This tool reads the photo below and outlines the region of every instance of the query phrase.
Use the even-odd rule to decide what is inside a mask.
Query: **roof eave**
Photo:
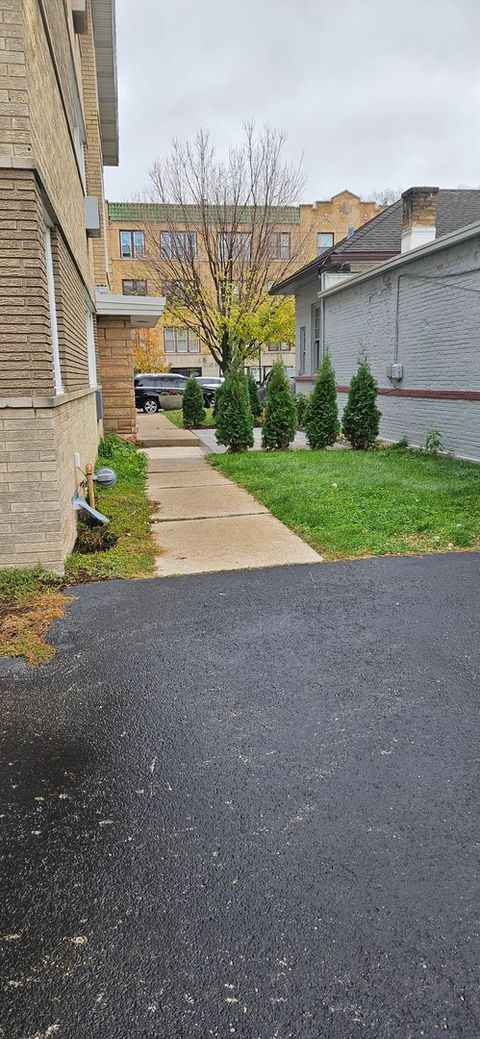
[[[462,243],[480,236],[480,221],[476,221],[432,241],[426,244],[397,255],[383,263],[378,264],[370,270],[362,272],[335,286],[318,292],[317,298],[322,299],[349,289],[353,286],[418,259],[454,245]]]
[[[115,9],[115,0],[92,0],[92,17],[97,76],[100,130],[102,144],[103,164],[107,166],[117,166],[119,162],[118,100]]]
[[[154,327],[163,313],[166,301],[164,297],[148,296],[127,296],[113,294],[102,288],[97,288],[95,299],[96,312],[99,317],[121,318],[129,321],[133,328]]]

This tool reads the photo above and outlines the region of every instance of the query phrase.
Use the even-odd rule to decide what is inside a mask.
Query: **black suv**
[[[204,376],[195,378],[201,387],[204,399],[204,406],[208,408],[213,407],[216,391],[224,381],[224,377],[218,377]]]
[[[156,413],[162,408],[161,397],[167,394],[179,394],[183,395],[187,381],[186,377],[173,373],[143,373],[135,376],[134,382],[135,390],[135,404],[137,409],[141,409],[148,414]]]

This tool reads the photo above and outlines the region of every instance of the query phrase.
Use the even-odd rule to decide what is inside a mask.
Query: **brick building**
[[[26,566],[39,562],[60,572],[76,537],[76,519],[71,500],[76,488],[75,454],[82,465],[95,461],[99,436],[104,428],[134,438],[136,422],[132,385],[131,326],[155,324],[161,310],[160,300],[117,300],[109,288],[107,218],[103,189],[103,165],[117,165],[118,151],[114,0],[0,0],[0,97],[3,105],[0,126],[0,268],[1,290],[0,343],[0,429],[3,449],[0,467],[0,567]]]
[[[187,229],[179,211],[177,220],[172,207],[150,204],[110,203],[108,207],[109,215],[109,245],[113,291],[119,294],[168,293],[168,289],[158,283],[147,255],[152,246],[160,248],[161,236],[176,231],[194,234],[195,218]],[[332,246],[382,210],[381,206],[362,200],[350,191],[342,191],[328,200],[283,209],[282,219],[275,228],[275,238],[279,245],[276,256],[272,255],[271,281],[275,281],[282,263],[291,256],[298,263],[311,258]],[[207,347],[192,330],[173,328],[166,319],[159,322],[156,331],[157,342],[165,357],[165,363],[173,370],[184,374],[219,375],[219,370]],[[261,357],[262,375],[269,370],[274,360],[281,358],[288,369],[294,366],[294,347],[266,344]],[[199,248],[198,263],[205,267],[205,278],[208,278],[208,261]],[[259,367],[256,358],[250,366]],[[149,210],[146,222],[144,210]]]

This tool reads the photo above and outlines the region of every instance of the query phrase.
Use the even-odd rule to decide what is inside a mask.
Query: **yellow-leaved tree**
[[[148,328],[134,330],[132,337],[134,365],[135,373],[143,372],[148,373],[169,371],[169,366],[165,361],[165,357],[162,350],[154,329]]]

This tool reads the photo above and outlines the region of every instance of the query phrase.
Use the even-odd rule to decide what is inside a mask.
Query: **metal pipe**
[[[85,472],[87,483],[87,491],[88,503],[94,510],[95,506],[95,497],[93,475],[93,467],[89,462],[86,466]]]

